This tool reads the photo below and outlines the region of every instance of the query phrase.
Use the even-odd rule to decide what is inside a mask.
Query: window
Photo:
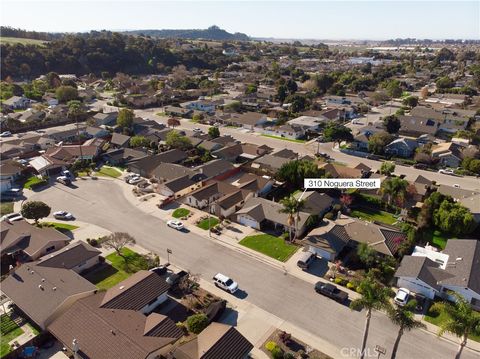
[[[48,253],[55,250],[55,246],[51,246],[49,248],[48,246],[45,250],[47,254]]]

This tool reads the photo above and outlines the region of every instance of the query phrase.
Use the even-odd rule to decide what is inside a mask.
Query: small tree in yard
[[[213,126],[208,129],[208,135],[212,138],[216,138],[220,136],[220,131],[218,127]]]
[[[390,176],[395,170],[395,163],[390,161],[387,161],[383,162],[380,169],[380,173],[386,175],[386,176]]]
[[[126,257],[122,254],[121,250],[127,245],[132,245],[136,243],[135,239],[129,234],[124,232],[114,232],[106,238],[106,239],[103,243],[107,248],[111,248],[115,250],[117,254],[121,257],[126,261]]]
[[[174,127],[180,126],[180,124],[181,124],[179,120],[175,118],[169,118],[167,121],[167,125],[170,127],[176,128]]]
[[[22,216],[28,219],[33,219],[37,225],[39,219],[46,217],[50,214],[51,209],[46,203],[39,201],[29,201],[31,202],[26,202],[22,207],[21,212]]]
[[[201,313],[199,314],[195,314],[187,318],[186,323],[187,323],[187,327],[189,331],[195,334],[199,334],[201,332],[208,326],[209,322],[208,318],[205,314]]]

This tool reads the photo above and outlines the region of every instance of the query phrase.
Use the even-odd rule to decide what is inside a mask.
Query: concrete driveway
[[[218,271],[236,279],[244,291],[242,299],[304,330],[315,334],[335,349],[333,353],[329,350],[324,352],[330,355],[341,358],[341,348],[359,347],[363,330],[365,314],[353,311],[348,308],[315,293],[312,284],[287,274],[279,268],[240,253],[194,233],[181,233],[167,227],[164,221],[140,210],[129,202],[125,197],[123,189],[115,181],[99,179],[98,181],[79,181],[76,188],[55,185],[41,192],[33,193],[30,199],[46,201],[55,211],[59,208],[75,213],[78,220],[97,225],[111,231],[127,231],[135,237],[139,245],[165,258],[167,247],[173,251],[169,259],[172,263],[198,274],[207,281]],[[450,358],[454,356],[456,344],[423,331],[417,331],[404,334],[397,358]],[[391,350],[398,330],[383,313],[374,313],[371,325],[368,347],[379,345]],[[479,356],[466,349],[462,358],[473,358]]]

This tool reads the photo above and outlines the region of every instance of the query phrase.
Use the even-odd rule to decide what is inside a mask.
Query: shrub
[[[334,281],[336,285],[337,284],[344,286],[347,282],[344,278],[340,277],[336,277]]]
[[[350,289],[355,290],[355,285],[353,283],[349,282],[348,282],[346,286],[349,290]]]
[[[295,359],[295,357],[292,353],[288,352],[284,354],[283,358],[286,359]]]
[[[325,219],[332,220],[334,219],[334,214],[333,212],[329,212],[325,214],[324,217]]]
[[[279,338],[280,340],[283,344],[288,345],[291,341],[291,334],[284,331],[282,331],[281,333],[280,331]]]
[[[202,313],[199,314],[195,314],[187,318],[186,322],[188,330],[194,334],[198,334],[209,325],[209,321],[206,315]]]
[[[277,347],[277,345],[274,341],[270,341],[265,344],[265,348],[270,352],[273,352],[271,351],[275,349],[273,348]]]
[[[278,346],[276,346],[271,352],[273,359],[284,359],[284,351]]]

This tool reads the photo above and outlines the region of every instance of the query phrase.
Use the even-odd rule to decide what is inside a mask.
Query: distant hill
[[[193,39],[220,40],[229,40],[248,41],[250,38],[246,34],[242,33],[230,33],[222,29],[217,26],[212,26],[207,29],[194,29],[172,30],[140,30],[124,31],[121,33],[129,34],[149,36],[153,37],[162,38],[170,38]]]

